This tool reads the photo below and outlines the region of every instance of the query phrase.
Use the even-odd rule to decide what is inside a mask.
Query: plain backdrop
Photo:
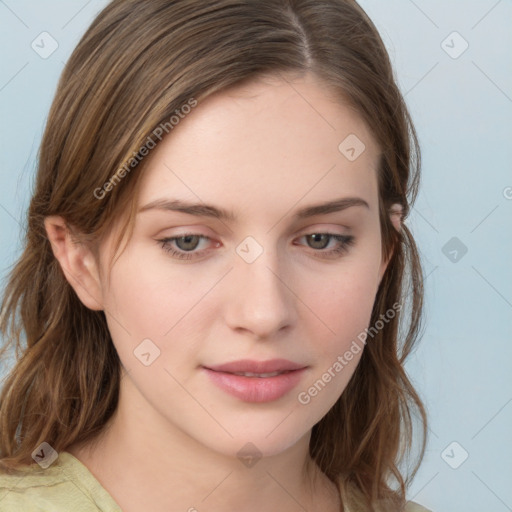
[[[512,173],[512,6],[511,0],[361,0],[361,4],[378,28],[388,48],[419,135],[423,153],[421,194],[407,223],[419,245],[426,278],[425,328],[421,342],[406,367],[427,407],[430,420],[429,442],[425,460],[409,491],[409,497],[436,512],[503,512],[512,510],[512,376],[512,273],[511,269]],[[94,16],[107,2],[103,0],[0,0],[0,117],[0,269],[3,289],[8,270],[20,253],[24,222],[36,166],[37,152],[47,115],[63,65]],[[44,37],[46,51],[56,48],[52,55],[41,55],[32,48]]]

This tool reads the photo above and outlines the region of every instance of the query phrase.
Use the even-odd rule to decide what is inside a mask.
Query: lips
[[[214,384],[222,390],[237,398],[247,402],[266,402],[276,400],[286,394],[298,384],[307,366],[283,359],[275,359],[267,361],[241,360],[229,363],[202,368]]]

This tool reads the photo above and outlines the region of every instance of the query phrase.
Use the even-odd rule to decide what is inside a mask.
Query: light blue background
[[[426,457],[408,496],[437,512],[498,512],[512,510],[512,376],[512,296],[511,247],[512,202],[512,178],[512,3],[508,0],[451,1],[431,0],[360,0],[363,6],[379,29],[394,63],[400,84],[418,130],[423,152],[422,190],[408,224],[418,242],[426,275],[425,331],[421,344],[406,366],[430,413],[430,438]],[[0,51],[2,62],[0,81],[1,128],[0,138],[2,162],[0,180],[0,271],[3,278],[21,251],[21,236],[35,171],[37,152],[45,122],[63,64],[97,12],[107,3],[103,0],[54,0],[50,1],[0,0]],[[31,42],[43,31],[50,32],[60,46],[47,60],[32,51]],[[455,30],[470,44],[467,50],[455,60],[446,53],[440,44]],[[469,249],[455,264],[442,251],[444,245],[455,236]],[[452,52],[462,48],[461,41],[452,37],[447,40]],[[470,455],[456,470],[446,464],[459,462],[464,449]],[[443,459],[441,453],[455,440],[457,446]]]

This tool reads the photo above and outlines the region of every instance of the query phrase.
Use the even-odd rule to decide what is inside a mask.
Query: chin
[[[304,430],[304,422],[291,419],[293,414],[283,421],[287,414],[285,411],[272,421],[259,422],[245,428],[227,428],[232,438],[222,429],[218,429],[214,436],[209,430],[201,431],[198,441],[204,445],[209,446],[212,450],[227,456],[241,459],[245,457],[249,459],[276,456],[284,452],[302,440],[308,445],[309,441],[310,430]],[[204,436],[209,433],[208,438]]]

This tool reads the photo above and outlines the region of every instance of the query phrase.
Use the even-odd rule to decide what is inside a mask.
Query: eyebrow
[[[163,199],[157,199],[141,207],[137,212],[140,213],[154,209],[166,211],[174,211],[202,217],[209,217],[227,221],[235,222],[236,220],[234,213],[225,209],[203,203],[193,203],[175,199]],[[357,197],[348,197],[333,200],[328,202],[308,206],[298,210],[294,216],[297,220],[341,211],[351,207],[360,206],[370,209],[369,205],[364,199]]]

